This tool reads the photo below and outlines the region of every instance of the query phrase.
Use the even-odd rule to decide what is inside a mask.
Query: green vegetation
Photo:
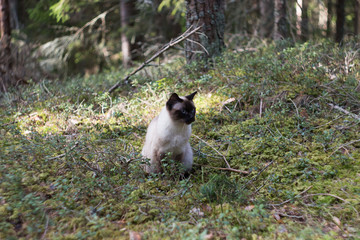
[[[214,68],[206,73],[199,72],[200,65],[187,66],[180,60],[165,66],[148,68],[134,77],[112,96],[104,92],[125,75],[125,72],[110,72],[84,78],[74,77],[64,82],[45,81],[8,92],[2,100],[0,110],[0,239],[100,239],[128,239],[130,234],[141,234],[143,239],[315,239],[360,238],[360,137],[359,116],[348,114],[329,105],[333,104],[353,114],[360,114],[360,71],[359,44],[351,41],[340,48],[330,42],[299,44],[292,46],[285,42],[279,46],[271,45],[259,48],[255,52],[228,53],[214,62]],[[193,126],[192,144],[196,164],[190,177],[184,179],[169,170],[162,175],[145,176],[140,167],[141,159],[140,153],[148,122],[157,114],[171,92],[185,94],[198,89],[195,101],[197,108],[197,119]],[[249,175],[217,169],[226,167],[225,158],[234,169],[251,171]]]

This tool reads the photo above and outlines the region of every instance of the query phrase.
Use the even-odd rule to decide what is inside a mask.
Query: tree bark
[[[289,25],[287,20],[286,7],[286,0],[275,0],[274,3],[274,19],[275,23],[274,28],[274,32],[273,37],[275,41],[288,38],[290,36],[289,31]]]
[[[7,0],[0,0],[0,32],[2,47],[6,53],[6,55],[10,55],[11,54],[10,41],[11,34],[10,17],[9,1]]]
[[[274,25],[274,18],[273,20],[274,14],[273,16],[274,9],[274,5],[272,0],[259,0],[260,20],[260,28],[259,33],[261,38],[267,38],[271,37],[271,33],[272,33]]]
[[[0,41],[1,45],[0,54],[1,58],[0,65],[0,75],[1,87],[2,91],[6,91],[6,86],[10,84],[10,74],[12,66],[11,49],[11,35],[10,16],[9,1],[7,0],[0,0],[0,37],[1,35]]]
[[[121,45],[123,66],[124,68],[128,68],[131,60],[131,52],[130,43],[126,33],[128,29],[129,25],[129,10],[130,12],[128,0],[120,0],[120,4],[121,24]]]
[[[336,30],[335,41],[339,43],[343,40],[344,34],[345,15],[345,0],[337,0],[336,11],[336,17],[337,15],[336,24]]]
[[[328,15],[327,20],[327,26],[326,35],[329,39],[332,35],[332,23],[333,11],[333,7],[332,0],[328,0],[327,5],[327,11]]]
[[[187,10],[186,17],[186,25],[188,29],[192,25],[202,26],[199,34],[194,34],[187,39],[185,43],[185,51],[187,62],[188,63],[195,61],[203,60],[207,61],[213,57],[220,55],[225,46],[224,41],[225,16],[224,13],[224,0],[186,0],[187,5],[186,6]]]
[[[360,0],[353,0],[355,1],[354,5],[355,3],[354,13],[355,11],[354,26],[354,33],[355,35],[359,35],[360,33]]]
[[[309,28],[308,23],[309,22],[308,15],[308,10],[309,0],[303,0],[302,2],[302,6],[301,23],[301,38],[303,41],[307,41],[308,39]]]
[[[18,16],[18,1],[16,0],[11,0],[9,4],[10,12],[10,21],[12,29],[20,29],[20,24]]]

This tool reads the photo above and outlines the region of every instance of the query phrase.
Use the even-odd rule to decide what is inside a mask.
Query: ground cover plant
[[[331,42],[296,44],[284,43],[264,46],[250,52],[226,52],[221,58],[214,60],[214,67],[207,72],[202,72],[201,64],[185,65],[182,60],[164,66],[148,68],[134,77],[111,96],[105,91],[124,76],[126,72],[109,72],[84,78],[74,77],[62,82],[46,81],[10,91],[2,97],[0,111],[0,185],[0,239],[97,239],[101,238],[116,239],[244,239],[360,239],[360,81],[359,42],[349,42],[340,47]],[[145,175],[140,167],[141,159],[140,153],[148,123],[158,112],[172,92],[186,94],[195,90],[199,91],[194,101],[197,108],[197,115],[190,141],[194,151],[194,169],[188,178],[183,178],[174,172],[169,162],[162,175]],[[250,172],[245,174],[229,170],[226,161],[233,169]]]

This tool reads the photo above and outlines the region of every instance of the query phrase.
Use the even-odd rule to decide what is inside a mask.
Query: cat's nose
[[[186,124],[190,124],[195,121],[195,117],[191,117],[193,118],[187,119]]]

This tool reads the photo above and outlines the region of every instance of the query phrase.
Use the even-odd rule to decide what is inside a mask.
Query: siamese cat
[[[163,171],[161,164],[161,160],[168,156],[176,162],[180,162],[184,168],[186,172],[191,170],[193,163],[193,153],[189,143],[189,139],[191,134],[191,123],[195,121],[195,117],[196,109],[193,102],[193,98],[197,92],[196,92],[184,97],[180,97],[175,93],[172,94],[161,111],[159,115],[152,120],[147,130],[145,143],[142,150],[142,155],[150,160],[150,165],[145,166],[145,171],[148,173],[159,173]]]

